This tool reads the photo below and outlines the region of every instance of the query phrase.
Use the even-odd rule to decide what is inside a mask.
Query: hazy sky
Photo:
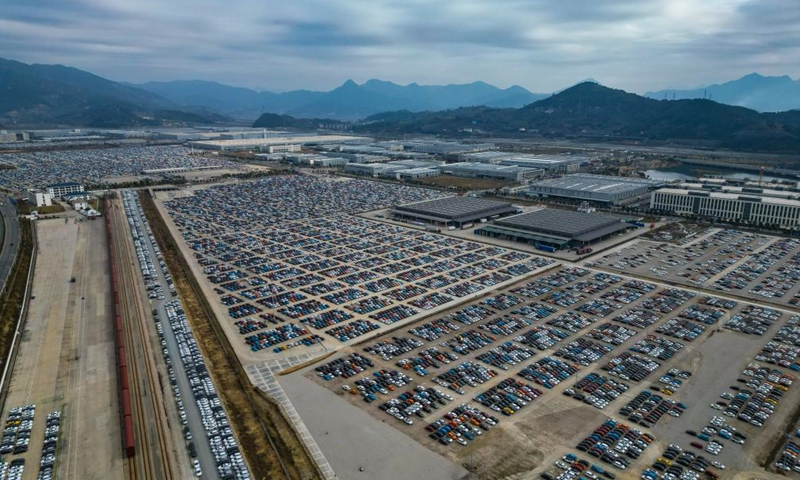
[[[59,63],[84,69],[115,80],[138,82],[152,80],[203,79],[260,89],[285,90],[302,88],[328,90],[351,78],[360,83],[372,77],[399,83],[446,84],[481,80],[503,87],[518,84],[536,92],[551,92],[590,77],[610,86],[641,93],[662,88],[695,86],[734,79],[753,71],[768,75],[800,76],[800,0],[287,0],[23,0],[6,2],[0,13],[0,56],[29,63]]]

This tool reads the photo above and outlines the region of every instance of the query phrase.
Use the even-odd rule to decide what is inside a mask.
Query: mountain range
[[[608,88],[592,82],[585,82],[518,109],[478,107],[463,108],[440,112],[416,112],[402,111],[382,113],[369,117],[355,128],[359,131],[395,135],[410,133],[457,135],[493,134],[534,135],[552,138],[583,138],[611,142],[623,142],[691,144],[711,148],[727,148],[736,150],[793,153],[800,151],[800,110],[777,113],[761,113],[742,107],[726,105],[709,100],[693,99],[669,101],[652,99],[615,89]]]
[[[103,128],[116,128],[126,126],[157,126],[193,123],[210,123],[230,121],[230,118],[198,108],[187,108],[179,106],[167,99],[143,90],[120,84],[81,70],[60,65],[30,65],[0,58],[0,123],[10,128],[17,126],[83,126]]]
[[[762,112],[777,112],[800,108],[800,80],[793,80],[788,76],[763,76],[754,72],[736,80],[688,90],[680,90],[670,89],[644,93],[647,97],[657,99],[710,99],[720,103],[745,107]]]
[[[549,94],[536,94],[518,86],[501,89],[483,82],[441,86],[425,86],[414,83],[404,86],[390,82],[372,79],[360,85],[351,80],[328,92],[297,90],[284,93],[276,93],[229,86],[213,82],[195,80],[189,81],[154,82],[128,85],[159,95],[181,105],[205,108],[238,118],[253,119],[266,112],[289,115],[294,117],[307,118],[313,117],[352,120],[360,119],[376,113],[404,109],[411,111],[432,111],[479,105],[495,107],[522,107]]]

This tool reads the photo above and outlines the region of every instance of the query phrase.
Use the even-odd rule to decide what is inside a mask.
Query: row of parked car
[[[693,452],[678,445],[671,444],[653,464],[651,468],[644,470],[642,477],[643,480],[699,480],[702,473],[716,480],[720,475],[715,471],[708,468],[714,466],[721,470],[725,468],[723,464],[710,460],[704,456]]]
[[[654,440],[653,436],[630,427],[624,423],[620,423],[612,419],[608,419],[578,444],[577,449],[599,459],[603,462],[622,470],[627,469],[633,460],[638,459],[644,451]]]
[[[35,415],[35,404],[31,404],[20,407],[10,408],[0,443],[0,454],[20,454],[28,451],[30,437]]]
[[[228,422],[226,414],[206,368],[204,360],[188,323],[185,313],[179,300],[173,299],[164,304],[168,323],[176,341],[182,366],[189,383],[202,420],[208,442],[215,457],[219,477],[225,480],[250,480],[250,475]],[[194,438],[188,424],[188,417],[181,392],[172,360],[173,352],[169,351],[164,333],[164,329],[157,311],[154,311],[154,319],[168,371],[169,378],[186,441],[186,447],[192,460],[192,468],[197,478],[203,474],[197,455]],[[133,238],[147,239],[156,253],[164,276],[172,287],[171,278],[136,195],[125,191],[124,206],[129,219],[135,219],[131,224],[132,232],[136,232]],[[141,242],[140,247],[147,262],[151,262],[149,251],[145,244]],[[149,267],[153,279],[157,278],[157,272]],[[140,223],[136,214],[143,219]],[[143,230],[147,232],[147,237],[143,235]]]
[[[54,411],[47,415],[46,424],[45,437],[43,441],[42,452],[40,463],[40,467],[37,480],[51,480],[54,476],[57,448],[61,418],[61,411]]]

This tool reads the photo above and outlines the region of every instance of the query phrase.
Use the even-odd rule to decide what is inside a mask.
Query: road
[[[150,277],[160,283],[167,298],[165,300],[151,299],[150,303],[152,308],[157,310],[162,323],[166,346],[172,359],[178,387],[180,391],[187,417],[187,423],[190,430],[197,453],[197,458],[200,462],[204,478],[219,479],[219,475],[211,448],[203,426],[202,416],[192,394],[192,390],[187,376],[180,359],[178,345],[173,332],[169,325],[168,319],[164,305],[168,301],[173,299],[169,293],[169,288],[163,273],[156,268],[157,278]],[[157,258],[152,244],[148,241],[144,243],[150,253],[152,260],[156,262]],[[134,215],[143,226],[144,219],[135,208]],[[172,397],[167,389],[164,396]]]
[[[20,230],[18,217],[16,211],[7,199],[0,200],[0,214],[2,217],[2,222],[0,222],[0,236],[2,236],[2,250],[0,250],[0,292],[5,288],[6,282],[11,270],[20,242]]]

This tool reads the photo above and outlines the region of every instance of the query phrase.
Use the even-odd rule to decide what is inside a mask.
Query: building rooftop
[[[721,199],[749,201],[767,204],[782,205],[800,207],[800,200],[775,197],[763,196],[753,193],[728,193],[708,191],[691,190],[675,188],[661,188],[654,193],[666,193],[689,196],[696,196]]]
[[[63,182],[59,183],[51,184],[47,185],[47,188],[72,187],[70,186],[81,186],[82,184],[78,182]]]
[[[476,218],[486,215],[507,214],[515,211],[515,208],[508,202],[471,197],[457,196],[396,206],[395,208],[398,212],[425,215],[432,217],[446,218],[456,220],[469,217]]]
[[[621,217],[599,213],[587,213],[565,210],[543,209],[536,211],[522,214],[495,221],[495,225],[548,234],[582,241],[586,241],[618,231],[628,227]]]
[[[625,192],[633,188],[639,188],[643,186],[656,186],[662,184],[662,182],[644,179],[621,177],[587,174],[575,174],[557,178],[544,180],[532,183],[530,187],[537,188],[535,187],[557,188],[569,190],[597,192],[604,193],[620,193]]]
[[[514,155],[509,158],[504,160],[504,162],[510,164],[515,162],[544,165],[549,165],[569,163],[580,163],[587,162],[589,158],[582,156],[552,155]]]
[[[512,165],[503,165],[467,162],[461,162],[463,163],[458,163],[443,165],[440,167],[443,169],[458,170],[491,172],[506,171],[510,171],[512,172],[520,170],[526,171],[534,169]]]

